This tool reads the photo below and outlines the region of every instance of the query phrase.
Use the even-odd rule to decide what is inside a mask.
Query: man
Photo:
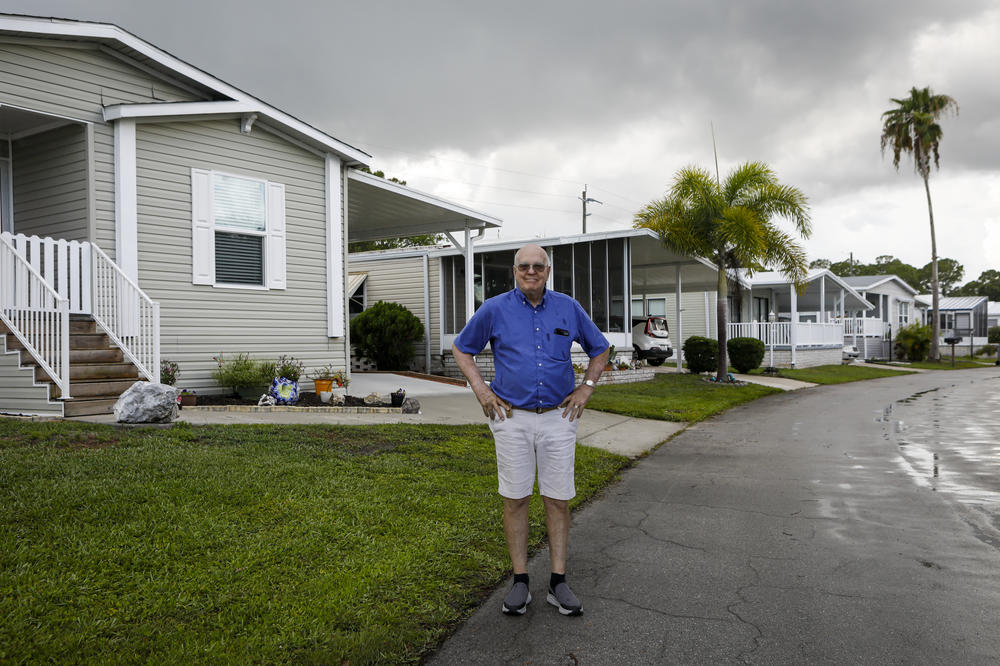
[[[574,464],[578,422],[608,359],[609,343],[576,300],[545,288],[551,269],[548,255],[538,245],[528,244],[516,252],[514,266],[515,289],[485,301],[458,336],[453,346],[453,355],[482,406],[495,439],[500,494],[503,498],[504,531],[514,571],[514,583],[502,605],[502,613],[523,615],[531,599],[527,569],[527,548],[529,528],[529,505],[536,474],[546,514],[552,571],[546,600],[565,615],[580,615],[583,607],[566,582],[565,573],[570,517],[568,503],[575,495]],[[575,340],[591,358],[582,384],[576,388],[570,352]],[[483,381],[473,357],[491,344],[496,375],[490,386]]]

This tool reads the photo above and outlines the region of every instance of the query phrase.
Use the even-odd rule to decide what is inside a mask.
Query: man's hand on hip
[[[479,387],[473,389],[475,394],[481,405],[484,413],[491,421],[497,418],[501,421],[511,414],[512,406],[508,403],[500,398],[486,385],[484,384]]]
[[[570,421],[581,418],[586,404],[593,393],[594,389],[589,386],[582,384],[563,400],[559,407],[564,409],[562,416],[564,418],[568,417]]]

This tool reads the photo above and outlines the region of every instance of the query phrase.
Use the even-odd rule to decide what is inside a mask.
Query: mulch
[[[197,406],[257,405],[257,400],[245,400],[236,395],[198,395],[197,400]],[[299,394],[299,399],[295,406],[304,407],[329,407],[331,403],[323,403],[315,392],[303,392]],[[366,407],[362,397],[347,395],[345,399],[345,406],[356,407]],[[389,407],[392,403],[384,402],[380,406]]]

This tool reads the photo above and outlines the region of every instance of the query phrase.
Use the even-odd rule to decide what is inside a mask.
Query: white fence
[[[21,254],[11,242],[9,233],[0,234],[0,319],[60,389],[62,399],[70,397],[69,329],[69,301],[54,291],[41,275]]]
[[[58,299],[66,301],[68,313],[90,315],[137,367],[140,373],[151,381],[159,382],[159,304],[153,301],[97,246],[88,242],[67,241],[3,232],[0,236],[18,257]],[[24,321],[25,326],[35,326],[34,322]],[[64,390],[64,396],[68,396],[68,383]]]
[[[727,338],[742,337],[749,337],[761,340],[768,346],[783,347],[791,347],[793,343],[797,347],[839,347],[843,345],[843,325],[839,322],[824,323],[796,322],[793,330],[793,322],[750,322],[748,323],[727,323]]]

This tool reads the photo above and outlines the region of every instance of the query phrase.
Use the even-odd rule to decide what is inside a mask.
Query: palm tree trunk
[[[718,276],[717,291],[717,327],[718,331],[717,370],[716,381],[721,382],[727,377],[728,373],[726,338],[727,338],[727,305],[728,287],[724,260],[718,260],[717,265]]]
[[[932,306],[932,338],[929,353],[930,359],[936,361],[940,360],[939,340],[940,336],[939,293],[938,258],[936,248],[936,238],[932,205],[928,176],[924,173],[923,177],[927,199],[929,217],[932,253],[931,272]]]

